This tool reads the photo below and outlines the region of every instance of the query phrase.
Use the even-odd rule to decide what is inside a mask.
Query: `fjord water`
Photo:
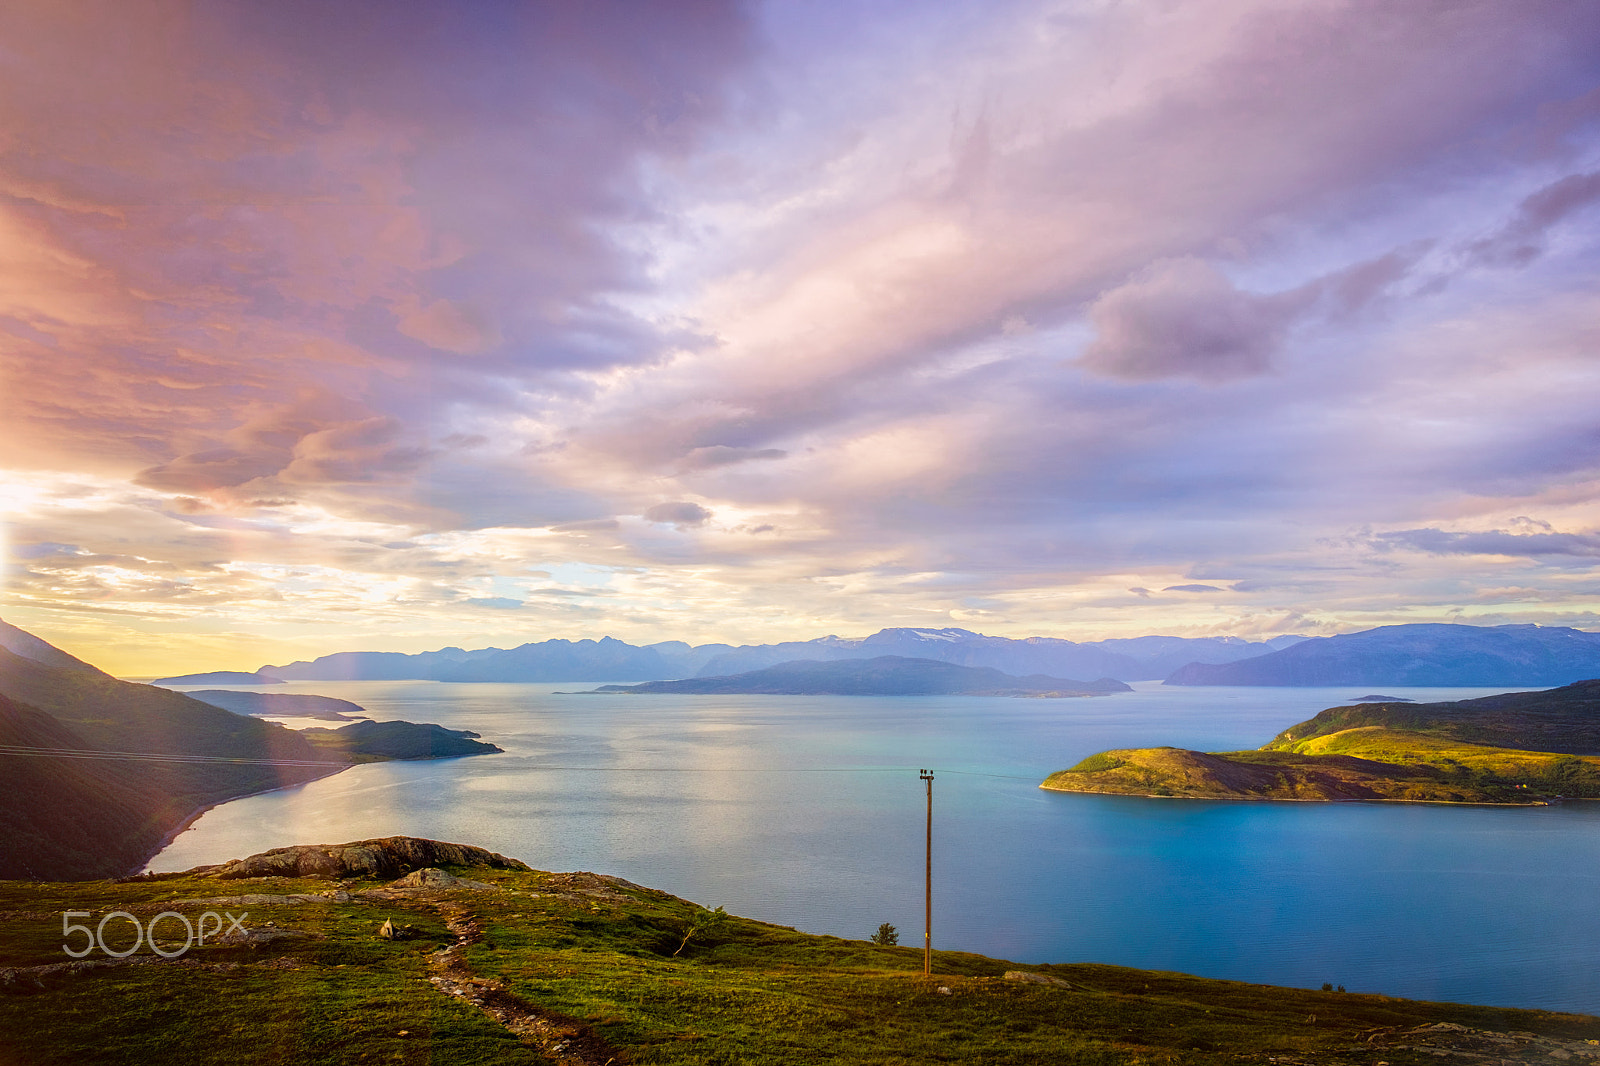
[[[400,718],[471,729],[504,748],[506,754],[440,761],[369,764],[306,785],[236,801],[209,811],[150,864],[153,870],[177,870],[287,845],[405,834],[478,844],[546,869],[603,871],[733,912],[820,933],[861,939],[885,920],[899,926],[902,944],[921,946],[924,794],[916,770],[935,769],[934,946],[1032,962],[1094,961],[1291,986],[1335,985],[1405,997],[1600,1012],[1600,802],[1523,809],[1432,805],[1203,802],[1048,793],[1035,787],[1045,775],[1104,748],[1168,744],[1210,751],[1259,746],[1283,728],[1365,693],[1343,689],[1183,688],[1140,683],[1135,692],[1097,699],[562,695],[587,685],[306,682],[269,690],[319,693],[358,702],[376,719]],[[1385,694],[1437,701],[1484,694],[1490,690],[1386,689]]]

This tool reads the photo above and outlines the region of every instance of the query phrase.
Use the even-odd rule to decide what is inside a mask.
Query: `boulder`
[[[430,867],[416,870],[392,882],[389,887],[396,889],[472,889],[477,890],[494,889],[494,885],[479,881],[461,878],[439,869]]]
[[[444,865],[522,870],[530,869],[522,862],[477,847],[418,838],[399,836],[336,844],[306,845],[280,848],[213,866],[204,866],[188,871],[191,875],[227,879],[279,876],[284,877],[340,879],[352,877],[395,878],[416,870]]]
[[[1043,974],[1025,971],[1006,971],[1003,979],[1030,983],[1055,986],[1070,989],[1071,987],[1069,983],[1059,978]]]

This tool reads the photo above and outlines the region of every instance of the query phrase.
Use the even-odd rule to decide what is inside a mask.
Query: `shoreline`
[[[360,764],[352,763],[301,781],[256,790],[229,797],[199,806],[184,816],[177,825],[163,836],[159,844],[146,854],[135,867],[121,877],[134,877],[145,873],[151,861],[175,841],[177,837],[209,810],[237,800],[297,787],[334,776]]]
[[[1549,807],[1584,797],[1559,797],[1554,800],[1537,800],[1515,803],[1500,802],[1374,798],[1352,799],[1306,799],[1290,797],[1222,795],[1212,796],[1178,796],[1136,792],[1062,788],[1041,783],[1036,787],[1041,790],[1072,794],[1113,796],[1180,801],[1202,801],[1332,804],[1350,803],[1439,805],[1455,807],[1482,806],[1514,808],[1533,807]]]

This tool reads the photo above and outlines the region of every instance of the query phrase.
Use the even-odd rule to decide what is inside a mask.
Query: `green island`
[[[1566,798],[1600,798],[1600,680],[1589,680],[1546,691],[1509,693],[1462,701],[1426,704],[1387,702],[1334,707],[1286,730],[1258,750],[1208,753],[1169,747],[1113,750],[1090,756],[1071,768],[1051,774],[1040,786],[1048,790],[1181,798],[1311,801],[1388,801],[1499,804],[1543,804]]]
[[[1585,1062],[1600,1057],[1600,1017],[1412,1001],[1353,991],[1292,989],[1093,964],[1021,965],[975,954],[938,951],[925,978],[921,949],[809,934],[724,913],[611,876],[540,871],[482,849],[411,838],[386,838],[349,844],[296,847],[178,874],[74,883],[0,881],[0,1061],[51,1064],[415,1063],[636,1064],[881,1064],[944,1063],[1205,1064],[1270,1063],[1409,1066],[1451,1056],[1502,1063]],[[145,944],[125,958],[68,958],[112,910],[102,937],[119,953],[133,944],[133,926],[171,911],[199,924],[207,911],[230,916],[199,946],[174,916],[154,923],[163,957]]]

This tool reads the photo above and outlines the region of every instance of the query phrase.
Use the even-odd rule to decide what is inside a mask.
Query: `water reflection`
[[[273,686],[354,700],[378,716],[473,728],[507,753],[442,762],[368,764],[311,784],[235,802],[209,812],[151,864],[161,871],[214,862],[289,843],[332,842],[399,833],[475,843],[549,869],[598,869],[740,913],[818,932],[861,938],[883,921],[921,928],[922,794],[916,767],[943,769],[936,785],[936,944],[1027,961],[1093,960],[1257,981],[1510,1005],[1600,1011],[1600,980],[1591,946],[1600,934],[1600,803],[1524,809],[1391,805],[1206,803],[1049,794],[1034,787],[1044,775],[1103,748],[1165,743],[1212,750],[1258,746],[1286,726],[1357,694],[1346,690],[1195,689],[1140,685],[1135,693],[1090,700],[923,699],[554,695],[581,686],[348,682]],[[1402,690],[1415,699],[1460,698],[1483,690]]]

